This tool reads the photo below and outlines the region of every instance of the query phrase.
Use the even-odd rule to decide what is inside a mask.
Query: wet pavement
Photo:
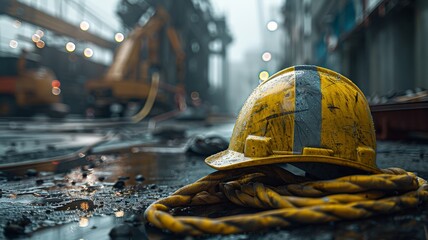
[[[153,201],[172,193],[179,187],[192,182],[213,171],[208,168],[196,167],[202,163],[201,158],[187,157],[182,154],[170,154],[137,153],[130,155],[105,155],[97,156],[92,159],[93,165],[77,169],[63,175],[56,174],[40,177],[26,177],[22,180],[9,182],[4,186],[0,203],[0,222],[16,220],[16,215],[30,219],[31,224],[25,225],[25,231],[30,232],[41,228],[50,227],[60,224],[64,225],[35,232],[24,238],[37,239],[93,239],[106,239],[112,227],[136,215],[138,223],[141,224],[141,215],[146,207]],[[16,213],[11,216],[9,212]]]
[[[234,122],[230,121],[192,122],[167,122],[150,132],[144,123],[137,125],[118,124],[101,127],[85,126],[78,130],[56,133],[63,141],[55,140],[59,143],[66,142],[70,134],[76,134],[75,139],[83,136],[97,138],[95,142],[108,134],[114,133],[108,140],[94,146],[79,157],[78,166],[69,166],[60,170],[42,167],[35,169],[33,165],[23,166],[11,175],[4,171],[0,175],[0,223],[1,229],[0,238],[21,239],[194,239],[188,236],[177,236],[152,227],[143,221],[143,212],[149,204],[158,199],[169,195],[179,188],[213,172],[203,161],[205,157],[188,151],[196,136],[219,136],[229,139]],[[404,213],[361,220],[306,226],[300,226],[287,229],[275,229],[254,233],[220,236],[215,235],[200,237],[202,239],[428,239],[428,211],[424,205],[418,208]],[[400,167],[413,172],[424,178],[428,178],[428,143],[421,140],[378,143],[378,167]],[[244,210],[231,206],[212,206],[193,210],[197,214],[226,212],[233,214]],[[75,145],[84,147],[87,143],[75,141]],[[14,140],[16,146],[20,146],[19,140]],[[73,152],[70,148],[57,147]],[[38,136],[33,130],[30,135]]]

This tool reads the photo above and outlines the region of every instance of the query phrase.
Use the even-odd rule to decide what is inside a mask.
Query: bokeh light
[[[122,42],[124,39],[124,35],[121,33],[116,33],[115,36],[115,41],[118,42]]]
[[[267,80],[269,77],[270,76],[268,72],[266,71],[261,71],[259,74],[259,79],[263,81]]]
[[[44,32],[42,30],[38,29],[36,32],[36,34],[40,36],[40,38],[44,36]]]
[[[89,218],[85,217],[80,217],[79,223],[79,227],[84,228],[88,226],[89,224]]]
[[[82,21],[80,24],[80,26],[81,30],[86,31],[88,30],[90,26],[88,22],[86,21]]]
[[[12,40],[9,42],[9,46],[12,48],[17,48],[18,46],[18,42],[16,40]]]
[[[21,21],[17,20],[16,19],[13,23],[13,27],[17,28],[21,27],[21,23],[22,25]]]
[[[125,215],[123,210],[118,210],[120,211],[117,211],[113,214],[115,214],[115,217],[120,218],[125,216],[123,215]]]
[[[61,93],[61,89],[58,87],[53,87],[52,90],[52,94],[55,95],[59,95]]]
[[[85,48],[84,51],[84,56],[88,58],[92,57],[93,55],[93,50],[90,48]]]
[[[68,42],[66,45],[66,50],[69,52],[73,52],[74,51],[76,47],[74,43],[72,42]]]
[[[55,87],[57,88],[61,87],[59,86],[61,85],[59,80],[53,80],[51,84],[54,89]]]
[[[195,91],[191,93],[191,99],[194,100],[198,100],[199,98],[199,93]]]
[[[272,57],[271,53],[269,52],[264,52],[262,55],[262,60],[266,62],[270,61]]]
[[[278,29],[278,25],[276,21],[269,21],[267,24],[267,29],[270,31],[276,31]]]
[[[36,44],[37,47],[40,48],[40,49],[45,47],[45,42],[43,40],[39,40]]]
[[[33,42],[37,43],[39,41],[41,37],[37,34],[33,34],[31,39],[32,39]]]

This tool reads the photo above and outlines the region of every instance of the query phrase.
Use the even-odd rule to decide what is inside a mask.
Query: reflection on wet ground
[[[101,177],[104,178],[106,182],[114,182],[122,178],[126,179],[126,184],[133,185],[141,183],[141,182],[137,180],[139,175],[144,176],[144,184],[151,184],[170,185],[190,183],[214,171],[208,167],[200,167],[192,169],[191,166],[199,165],[203,163],[203,158],[201,157],[182,154],[165,153],[161,154],[157,153],[144,153],[140,153],[123,155],[110,161],[107,160],[104,167],[99,169],[94,168],[91,175],[92,176],[87,178],[95,181]]]
[[[10,231],[16,231],[29,234],[23,238],[28,239],[95,239],[108,239],[111,229],[118,224],[127,221],[135,221],[137,225],[141,225],[142,214],[148,204],[161,197],[167,196],[180,187],[195,181],[214,171],[204,164],[202,156],[188,155],[184,153],[152,153],[139,152],[116,155],[103,155],[90,157],[89,164],[65,174],[54,174],[47,172],[39,172],[37,177],[30,177],[26,176],[20,181],[9,181],[2,190],[3,196],[0,200],[0,214],[2,226],[6,226],[7,222],[13,222],[16,229],[4,228]],[[139,227],[130,229],[134,237],[144,233]],[[9,211],[18,216],[22,216],[22,220],[17,221]]]
[[[44,229],[35,233],[30,237],[25,239],[86,239],[98,239],[100,240],[105,239],[109,239],[109,233],[113,226],[120,226],[120,225],[128,222],[132,224],[132,220],[130,216],[126,216],[120,217],[109,215],[111,216],[85,217],[81,217],[77,223],[75,222],[56,227],[52,229]],[[132,229],[122,229],[129,232],[129,234],[133,236],[133,239],[148,239],[147,235],[145,232],[144,226],[140,223],[135,226],[129,227]]]
[[[172,239],[192,239],[185,236],[176,236],[151,227],[143,222],[143,212],[149,204],[158,199],[169,195],[179,188],[215,171],[204,164],[204,156],[186,153],[186,147],[191,137],[203,133],[216,133],[222,135],[230,134],[232,124],[217,126],[204,126],[187,131],[184,138],[172,139],[167,135],[154,139],[146,138],[144,144],[125,144],[126,135],[121,139],[125,147],[118,151],[106,152],[101,154],[102,146],[95,153],[84,157],[85,161],[82,166],[72,169],[65,173],[55,173],[41,169],[34,171],[27,170],[25,176],[17,176],[11,179],[2,178],[0,194],[0,224],[3,234],[18,239]],[[317,225],[295,227],[288,229],[273,229],[261,232],[228,236],[205,236],[204,239],[427,239],[427,209],[422,206],[420,208],[401,214],[372,218],[364,220]],[[379,167],[401,167],[411,171],[415,171],[422,177],[428,177],[427,144],[410,142],[379,142],[378,147],[378,159]],[[217,205],[173,210],[178,215],[193,215],[214,217],[242,213],[250,213],[258,210],[238,208],[233,205]]]
[[[33,178],[22,181],[11,187],[19,186],[21,190],[4,189],[2,201],[2,216],[7,210],[19,216],[26,216],[29,222],[30,229],[29,234],[21,239],[186,239],[186,236],[178,236],[169,234],[144,224],[142,215],[145,208],[152,202],[159,198],[169,195],[178,188],[212,172],[203,162],[203,157],[183,154],[136,153],[117,156],[109,155],[98,156],[96,164],[72,171],[62,177],[54,175],[36,178],[45,180],[41,185],[37,185],[37,180]],[[206,236],[205,239],[364,239],[425,239],[427,213],[425,208],[420,208],[403,214],[373,218],[365,220],[317,225],[308,227],[302,226],[284,230],[276,229],[248,234],[241,234],[229,236]],[[174,211],[178,215],[193,215],[214,217],[242,213],[249,213],[257,210],[238,208],[231,205],[218,205],[214,206],[189,208]],[[136,181],[139,175],[144,176],[145,181]],[[117,186],[118,181],[124,181],[124,186]]]

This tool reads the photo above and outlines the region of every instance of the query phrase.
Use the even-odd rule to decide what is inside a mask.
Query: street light
[[[61,91],[62,90],[58,87],[53,87],[52,90],[52,94],[56,96],[60,95]]]
[[[72,42],[68,42],[66,45],[66,50],[69,52],[73,52],[74,51],[76,47],[74,43]]]
[[[36,43],[42,38],[37,34],[33,34],[32,36],[32,40],[35,44]]]
[[[269,52],[264,52],[262,55],[262,60],[266,62],[270,61],[272,57],[271,53]]]
[[[9,46],[12,48],[17,48],[18,46],[18,42],[16,40],[12,40],[9,42]]]
[[[269,74],[268,72],[264,70],[265,71],[261,71],[259,74],[259,79],[262,81],[264,81],[268,79],[269,78]]]
[[[44,32],[42,30],[38,29],[36,32],[37,35],[40,36],[41,39],[44,35]]]
[[[121,33],[116,33],[114,39],[115,37],[115,41],[120,43],[121,42],[124,40],[124,35]]]
[[[80,26],[81,30],[86,31],[88,30],[90,26],[88,22],[86,21],[82,21],[80,24]]]
[[[275,21],[269,21],[267,24],[267,28],[268,30],[274,32],[272,31],[276,31],[278,27],[278,23]]]
[[[45,47],[45,42],[43,40],[39,40],[36,44],[37,47],[40,48],[40,49]]]
[[[22,25],[21,21],[17,20],[15,20],[13,24],[14,27],[17,28],[21,27],[21,23]]]
[[[93,50],[90,48],[85,48],[84,51],[84,56],[88,58],[92,57],[93,55]]]

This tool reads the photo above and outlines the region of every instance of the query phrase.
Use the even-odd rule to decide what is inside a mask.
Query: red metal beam
[[[428,132],[428,126],[427,122],[428,118],[428,101],[422,101],[418,102],[397,103],[377,105],[370,106],[378,139],[394,139],[406,137],[411,132]]]

